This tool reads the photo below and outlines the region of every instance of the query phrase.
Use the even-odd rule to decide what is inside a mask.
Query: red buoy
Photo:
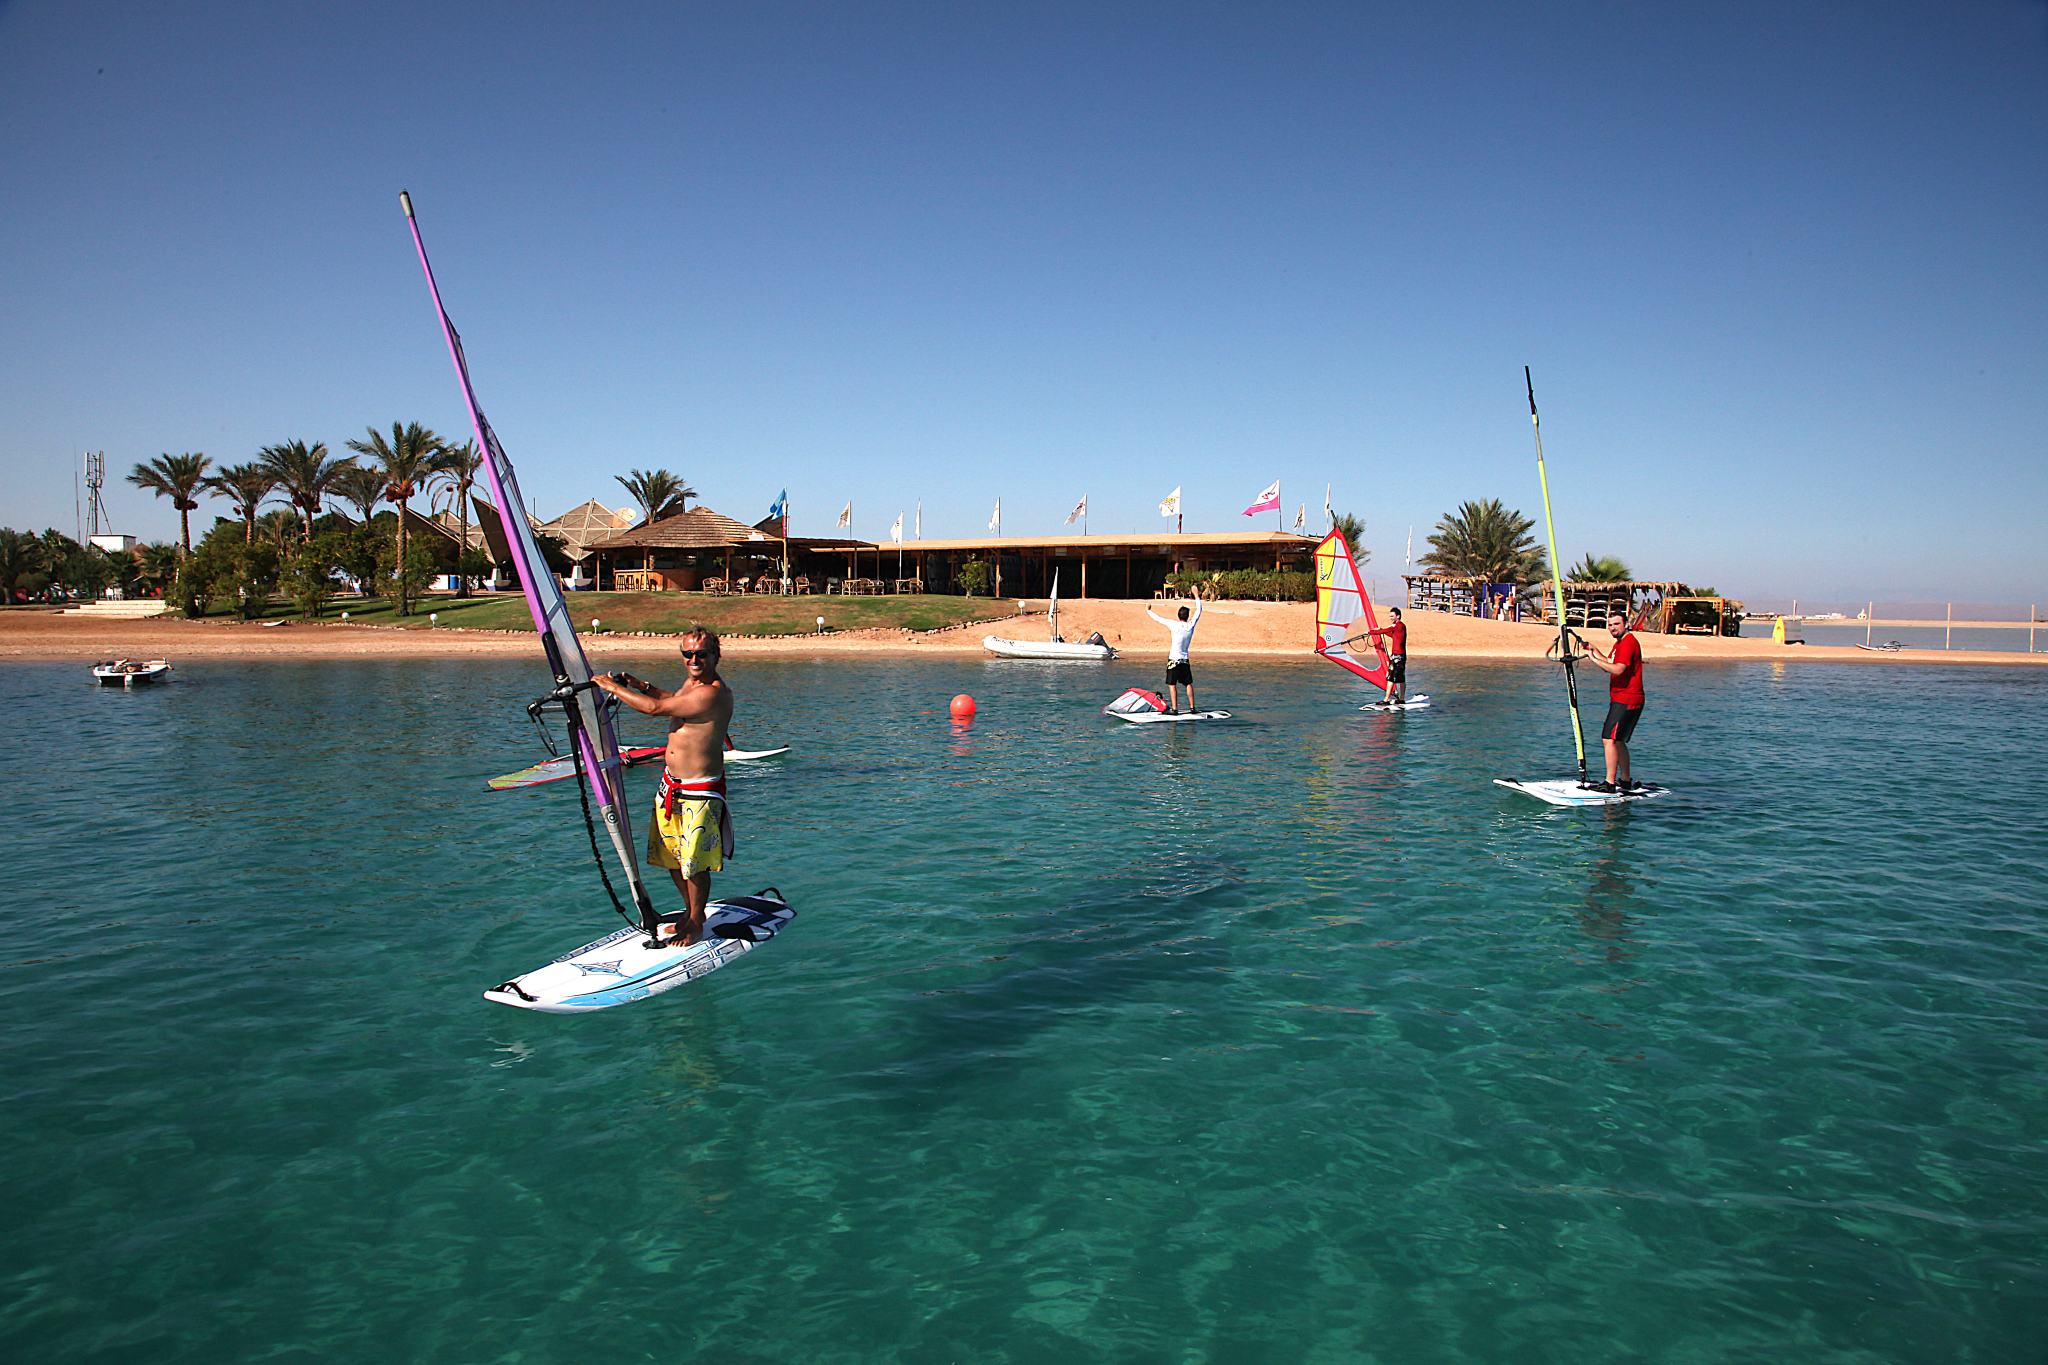
[[[957,720],[967,720],[973,717],[977,708],[976,700],[970,695],[962,693],[955,696],[950,703],[950,715]]]

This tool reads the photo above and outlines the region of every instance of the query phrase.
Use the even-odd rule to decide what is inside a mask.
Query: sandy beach
[[[225,620],[117,619],[18,609],[0,612],[0,661],[88,661],[109,657],[324,659],[525,655],[534,649],[531,633],[351,625],[334,622],[245,623]],[[1646,658],[1660,662],[1822,661],[1882,665],[2020,665],[2048,663],[2048,654],[1977,650],[1912,649],[1883,654],[1844,646],[1781,645],[1759,638],[1641,635]],[[1045,638],[1044,602],[1034,602],[1018,618],[921,633],[884,629],[788,637],[727,637],[727,654],[734,658],[852,653],[973,655],[983,653],[981,640],[991,633],[1024,640]],[[1197,656],[1304,657],[1313,632],[1313,607],[1305,603],[1214,602],[1207,605],[1194,643]],[[1555,633],[1548,627],[1413,611],[1409,615],[1411,659],[1540,659]],[[1129,658],[1164,659],[1166,634],[1145,613],[1171,604],[1085,599],[1062,602],[1062,634],[1076,641],[1097,630]],[[665,648],[667,637],[625,633],[585,634],[585,646],[594,658],[644,655]]]

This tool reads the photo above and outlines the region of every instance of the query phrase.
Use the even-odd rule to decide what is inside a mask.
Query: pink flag
[[[1243,514],[1249,516],[1265,510],[1277,510],[1280,506],[1280,482],[1276,480],[1258,496],[1257,500],[1245,509]]]

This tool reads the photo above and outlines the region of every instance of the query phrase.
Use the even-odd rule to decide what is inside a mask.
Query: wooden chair
[[[794,592],[798,595],[810,595],[813,591],[813,587],[808,577],[799,575],[794,581]]]

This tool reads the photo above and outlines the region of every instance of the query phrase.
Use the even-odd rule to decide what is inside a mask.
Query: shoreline
[[[171,618],[107,618],[12,610],[0,613],[0,662],[89,662],[109,657],[228,658],[261,661],[527,656],[537,653],[532,632],[354,625],[333,621],[255,623]],[[981,638],[992,633],[1029,641],[1046,637],[1042,601],[1015,618],[917,633],[891,627],[783,637],[727,636],[725,653],[731,658],[836,655],[987,657]],[[1639,635],[1646,660],[1663,663],[1830,662],[1881,665],[2027,666],[2048,664],[2048,654],[1984,650],[1910,649],[1887,653],[1833,645],[1776,645],[1766,638]],[[1217,602],[1206,604],[1195,644],[1198,657],[1288,659],[1309,657],[1314,608],[1308,603]],[[1556,633],[1550,627],[1416,611],[1408,613],[1411,660],[1540,660]],[[1082,599],[1062,603],[1063,634],[1074,640],[1099,630],[1126,658],[1150,661],[1165,658],[1165,633],[1145,612],[1171,603]],[[601,659],[663,651],[674,635],[602,632],[582,636],[587,654]]]

